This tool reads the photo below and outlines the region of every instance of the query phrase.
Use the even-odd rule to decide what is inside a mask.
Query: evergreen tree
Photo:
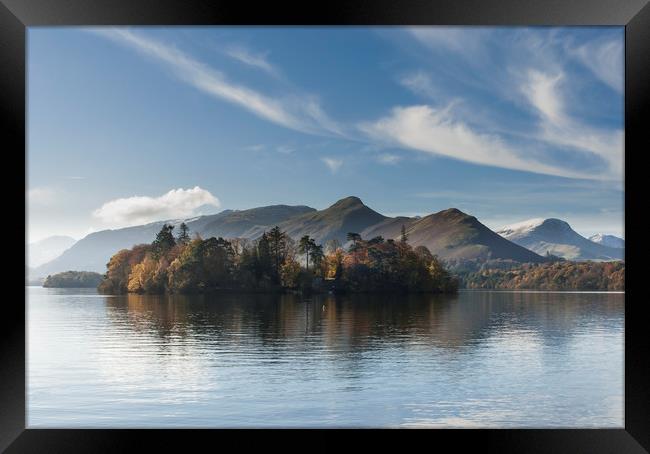
[[[268,234],[265,231],[260,238],[257,243],[257,268],[256,272],[258,279],[261,279],[264,275],[271,276],[273,271],[272,264],[272,258],[271,254]]]
[[[318,269],[321,265],[324,258],[323,248],[322,245],[317,245],[313,239],[311,239],[310,244],[310,249],[309,256],[311,257],[313,265],[314,265],[314,269]]]
[[[304,235],[300,240],[299,245],[299,249],[298,249],[301,254],[305,254],[306,260],[306,267],[309,271],[309,259],[312,249],[315,244],[315,242],[311,239],[309,235]]]
[[[163,256],[176,245],[175,239],[172,233],[174,228],[172,225],[165,224],[160,230],[152,244],[152,250],[154,259],[158,259]]]
[[[179,229],[178,242],[182,244],[186,244],[190,241],[189,228],[184,222],[180,224]]]
[[[400,242],[404,244],[408,242],[408,236],[406,232],[406,229],[404,224],[402,224],[401,229],[401,235]]]
[[[357,233],[352,232],[348,232],[350,233],[347,233],[347,239],[348,241],[352,241],[353,244],[349,247],[349,251],[352,252],[356,251],[359,247],[361,242],[361,235]]]
[[[269,245],[269,249],[271,257],[273,261],[273,278],[275,282],[279,282],[280,278],[280,272],[281,266],[284,262],[287,255],[288,242],[287,241],[287,235],[278,228],[280,227],[276,226],[267,234]]]
[[[352,242],[355,243],[359,242],[361,240],[361,236],[357,233],[352,232],[348,232],[347,235],[347,240]]]

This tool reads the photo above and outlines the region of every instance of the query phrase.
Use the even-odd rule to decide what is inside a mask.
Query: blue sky
[[[28,219],[30,242],[56,233],[81,238],[89,232],[158,220],[273,204],[305,204],[321,209],[347,195],[357,195],[371,208],[388,215],[423,215],[456,206],[493,228],[535,217],[559,217],[586,236],[598,232],[623,235],[623,27],[524,28],[438,27],[395,28],[147,27],[141,28],[29,28],[28,33]]]

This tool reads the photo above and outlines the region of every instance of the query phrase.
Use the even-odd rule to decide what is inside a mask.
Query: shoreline
[[[478,293],[482,292],[499,293],[540,293],[565,294],[569,293],[584,294],[625,294],[625,291],[615,290],[550,290],[528,289],[473,289],[461,288],[456,292],[391,292],[382,290],[378,291],[354,292],[337,293],[329,292],[319,292],[303,293],[299,291],[279,291],[275,292],[238,290],[226,291],[216,291],[196,293],[123,293],[119,294],[103,293],[97,292],[98,295],[109,297],[125,296],[130,295],[153,296],[178,296],[228,294],[235,295],[239,294],[244,295],[280,295],[284,294],[325,295],[329,294],[333,296],[385,294],[418,295],[430,294],[431,295],[453,295],[459,293]],[[45,287],[38,285],[25,285],[25,288],[71,289],[78,290],[85,290],[92,289],[92,287]]]

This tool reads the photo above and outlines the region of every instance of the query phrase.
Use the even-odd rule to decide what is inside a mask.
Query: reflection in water
[[[102,297],[77,291],[31,288],[29,298],[29,426],[65,427],[130,426],[152,427],[169,426],[213,427],[228,426],[410,426],[621,427],[623,410],[623,294],[462,292],[458,295],[358,295],[343,297],[316,295],[306,300],[297,295],[139,296]],[[75,413],[65,410],[71,403],[75,403]]]
[[[228,295],[224,296],[186,295],[127,295],[106,299],[107,315],[112,322],[136,332],[155,335],[164,341],[189,336],[236,339],[241,334],[257,337],[265,346],[288,338],[296,345],[303,345],[310,336],[319,336],[325,345],[361,351],[372,347],[375,340],[385,343],[418,340],[428,345],[444,348],[461,348],[469,346],[495,332],[518,332],[525,334],[544,331],[544,341],[553,343],[570,341],[570,335],[578,325],[599,315],[622,316],[622,296],[613,294],[523,293],[497,292],[466,292],[472,297],[460,299],[457,295],[359,295],[344,297],[317,295],[305,300],[300,295]],[[557,332],[559,336],[547,336]]]

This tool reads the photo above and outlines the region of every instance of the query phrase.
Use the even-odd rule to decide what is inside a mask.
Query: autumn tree
[[[254,242],[211,237],[203,241],[198,234],[190,241],[188,229],[181,227],[178,239],[174,239],[172,226],[165,224],[151,245],[136,245],[131,250],[123,250],[114,255],[107,265],[107,272],[99,287],[100,291],[111,293],[207,292],[222,289],[250,289],[275,291],[284,288],[298,288],[308,292],[314,283],[314,274],[331,279],[330,288],[339,291],[455,291],[456,282],[438,259],[424,245],[413,248],[406,242],[387,240],[380,236],[364,241],[359,234],[351,233],[347,237],[353,243],[348,252],[343,250],[338,242],[328,241],[328,254],[324,254],[324,248],[308,235],[303,236],[296,247],[294,241],[276,226]],[[568,285],[588,287],[604,286],[621,287],[624,277],[624,268],[612,265],[601,267],[586,265],[564,267],[558,262],[548,269],[524,265],[522,277],[514,285],[546,285],[550,275],[554,282],[566,281]],[[303,270],[296,258],[296,249],[304,258],[306,266]],[[498,278],[495,274],[489,278],[491,283]],[[558,278],[558,273],[565,277]]]
[[[341,248],[341,244],[339,240],[335,238],[333,238],[328,240],[325,244],[325,251],[328,255],[329,254],[336,252],[337,250]]]
[[[281,284],[285,287],[292,288],[297,286],[299,282],[299,278],[301,270],[300,265],[294,258],[288,257],[282,265],[280,271]]]

